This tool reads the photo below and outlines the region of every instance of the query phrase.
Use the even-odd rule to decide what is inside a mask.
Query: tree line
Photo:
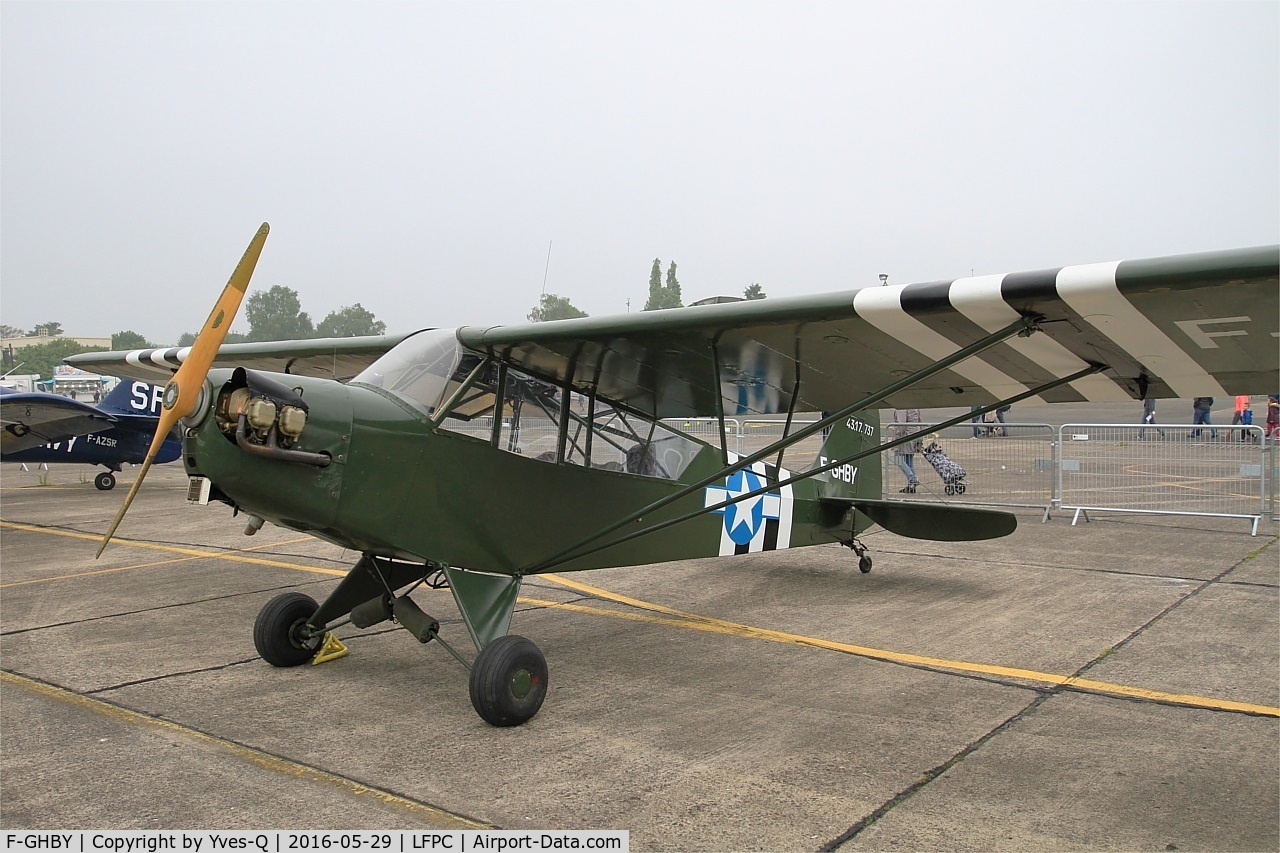
[[[677,265],[674,261],[670,262],[664,281],[662,273],[662,261],[656,257],[652,264],[649,280],[649,295],[642,310],[647,311],[683,307],[681,286],[676,275]],[[554,294],[543,293],[536,307],[526,315],[531,322],[587,317],[587,313],[577,308],[567,298]],[[744,289],[742,299],[753,300],[767,298],[759,282],[753,282]]]
[[[228,332],[225,343],[382,335],[387,326],[359,303],[333,310],[316,325],[302,308],[298,293],[291,288],[277,285],[265,291],[257,291],[246,300],[244,315],[250,325],[248,333]],[[50,343],[25,347],[15,352],[5,349],[0,355],[3,371],[21,369],[22,373],[50,376],[65,357],[94,349],[60,337],[64,333],[60,322],[40,323],[30,331],[0,323],[0,338],[47,336],[54,338]],[[655,257],[650,270],[648,298],[642,311],[683,307],[681,286],[676,275],[677,263],[671,261],[663,278],[661,260]],[[577,308],[566,297],[545,292],[527,316],[531,322],[587,317],[587,313]],[[120,351],[154,348],[160,346],[134,330],[123,330],[112,335],[111,350]],[[766,298],[760,283],[752,283],[742,293],[746,300]],[[183,333],[175,345],[184,347],[194,344],[196,333]]]
[[[278,285],[264,291],[257,291],[246,300],[244,316],[249,321],[249,331],[245,333],[229,332],[224,341],[228,343],[259,341],[296,340],[330,337],[344,337],[385,334],[386,325],[359,303],[336,309],[316,325],[302,308],[297,291]],[[97,349],[61,337],[64,333],[60,322],[38,324],[31,332],[12,326],[0,324],[0,337],[48,336],[55,338],[50,343],[27,346],[13,352],[7,346],[0,355],[4,371],[20,370],[21,374],[53,375],[55,368],[68,356]],[[111,350],[118,351],[154,348],[160,346],[132,329],[113,333]],[[196,333],[182,334],[175,346],[185,347],[194,344]]]
[[[228,333],[226,342],[242,342],[302,340],[318,338],[380,335],[385,333],[386,325],[359,303],[343,307],[331,312],[318,324],[314,324],[309,314],[303,311],[298,293],[291,288],[278,285],[264,291],[257,291],[246,300],[244,315],[251,327],[246,334]],[[196,333],[186,333],[179,339],[178,346],[188,346],[195,342]]]

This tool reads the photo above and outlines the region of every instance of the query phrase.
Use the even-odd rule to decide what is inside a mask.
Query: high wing
[[[13,392],[0,395],[0,453],[6,454],[109,429],[118,419],[101,411],[92,405],[57,395],[38,392]]]
[[[244,367],[270,372],[327,378],[346,382],[402,340],[404,335],[384,335],[277,342],[234,343],[221,345],[213,363],[215,367]],[[131,351],[86,353],[67,357],[65,363],[90,371],[164,385],[186,358],[191,349],[174,347]]]
[[[1277,329],[1280,312],[1280,245],[1103,263],[785,298],[774,298],[614,316],[495,327],[462,327],[457,334],[462,345],[562,385],[595,390],[599,397],[662,418],[833,411],[895,385],[903,386],[878,399],[878,405],[898,407],[983,406],[1018,397],[1035,402],[1114,402],[1134,399],[1274,393],[1280,382]],[[222,345],[214,364],[348,380],[406,336],[386,336]],[[164,380],[181,364],[187,350],[172,349],[73,355],[66,363],[89,370],[150,381]],[[934,365],[1005,329],[1002,339],[976,355],[928,375]],[[1097,371],[1062,384],[1061,380],[1092,369]]]
[[[1038,402],[1102,402],[1134,399],[1272,393],[1279,387],[1280,247],[1272,246],[855,290],[800,298],[770,299],[525,325],[459,329],[458,338],[465,346],[564,385],[596,389],[599,396],[663,418],[772,413],[794,411],[837,411],[854,401],[899,385],[895,392],[877,398],[881,406],[908,407],[984,406],[1019,397]],[[929,375],[927,370],[986,337],[990,345],[978,354]]]

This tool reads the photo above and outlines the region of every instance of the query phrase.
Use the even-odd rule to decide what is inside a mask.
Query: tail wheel
[[[116,478],[112,472],[103,472],[96,475],[94,479],[94,484],[97,489],[105,491],[113,489],[116,484]]]
[[[291,667],[300,665],[312,659],[323,641],[323,631],[312,632],[306,629],[307,622],[318,610],[318,603],[309,596],[294,591],[273,597],[259,612],[254,624],[254,643],[258,652],[265,661],[276,667]]]
[[[514,635],[506,635],[486,645],[477,657],[471,669],[469,688],[472,704],[479,716],[491,725],[504,727],[520,725],[532,718],[541,707],[547,691],[548,673],[545,659],[538,647],[528,639]]]

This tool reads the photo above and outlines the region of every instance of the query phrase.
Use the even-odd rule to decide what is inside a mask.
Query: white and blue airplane
[[[100,404],[96,406],[56,394],[41,392],[20,392],[0,387],[0,460],[27,463],[74,463],[100,465],[108,469],[95,477],[95,486],[102,491],[115,487],[115,476],[125,463],[140,464],[145,458],[159,419],[163,389],[145,382],[124,380],[118,383]],[[179,437],[175,433],[163,442],[155,462],[170,462],[180,458],[181,448]]]

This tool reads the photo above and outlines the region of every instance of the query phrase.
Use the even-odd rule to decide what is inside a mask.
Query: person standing
[[[1144,399],[1142,422],[1144,426],[1144,428],[1139,431],[1139,439],[1145,438],[1145,426],[1147,425],[1155,426],[1156,422],[1156,401],[1153,397]],[[1157,431],[1161,438],[1164,436],[1164,431],[1157,427]]]
[[[1268,398],[1266,420],[1266,433],[1269,439],[1280,439],[1280,394],[1270,394]]]
[[[1011,409],[1011,405],[1005,405],[998,408],[995,413],[996,420],[1001,426],[992,429],[993,433],[998,430],[997,434],[1003,437],[1008,435],[1006,425],[1006,415]]]
[[[1252,425],[1252,413],[1249,395],[1237,395],[1234,399],[1234,407],[1232,425],[1248,426]],[[1251,439],[1251,434],[1242,428],[1239,432],[1239,441],[1247,441]]]
[[[1217,439],[1216,429],[1212,429],[1211,416],[1211,411],[1214,400],[1212,397],[1196,397],[1193,401],[1193,426],[1205,425],[1211,427],[1211,439]],[[1197,428],[1190,433],[1191,438],[1198,438],[1202,431]]]
[[[893,448],[894,461],[907,479],[907,485],[898,491],[910,494],[916,492],[919,482],[913,465],[914,454],[921,452],[923,445],[922,440],[918,437],[897,445]],[[911,435],[918,435],[920,428],[912,429],[908,424],[921,424],[921,417],[918,409],[894,409],[894,426],[892,436],[894,440],[901,439]]]

